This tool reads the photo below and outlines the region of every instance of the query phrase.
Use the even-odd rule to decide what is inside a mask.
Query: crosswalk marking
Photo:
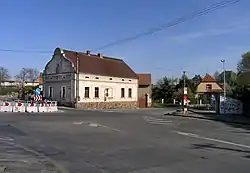
[[[173,122],[171,121],[165,120],[161,118],[157,118],[148,116],[143,116],[142,118],[147,122],[151,124],[158,125],[165,125]]]

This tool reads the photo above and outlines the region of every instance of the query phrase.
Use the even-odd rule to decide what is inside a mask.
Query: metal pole
[[[225,67],[225,60],[221,60],[222,64],[223,72],[223,76],[224,80],[223,78],[224,92],[224,99],[226,99],[226,80]]]
[[[223,89],[224,93],[224,103],[225,105],[226,99],[226,80],[225,67],[225,60],[221,60],[222,64],[223,72],[223,79],[224,77],[223,81],[224,87],[223,86],[224,91]],[[226,112],[225,107],[224,105],[224,110],[223,109],[225,115],[225,110]]]
[[[76,53],[76,100],[75,104],[76,102],[75,106],[77,109],[77,104],[79,97],[79,56],[77,52]]]
[[[185,116],[187,112],[187,110],[185,106],[185,99],[184,101],[185,93],[186,79],[185,80],[186,75],[185,77],[186,71],[183,71],[183,112]]]

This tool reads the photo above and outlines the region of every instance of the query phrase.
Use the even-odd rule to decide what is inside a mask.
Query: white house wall
[[[44,83],[43,88],[45,97],[49,97],[49,87],[52,87],[53,89],[52,99],[56,101],[65,102],[73,102],[75,97],[74,92],[75,94],[75,88],[74,83],[75,79],[74,68],[71,62],[64,57],[61,53],[60,49],[56,49],[56,50],[52,58],[48,63],[45,68],[44,73],[45,77],[44,78]],[[61,97],[61,89],[63,86],[66,87],[66,97],[64,98]]]
[[[138,80],[136,79],[120,78],[114,77],[102,76],[87,74],[80,74],[79,77],[79,83],[80,81],[79,87],[79,91],[80,101],[78,102],[116,102],[133,101],[137,101],[138,97]],[[104,92],[106,88],[110,88],[110,91],[112,91],[106,101],[105,99],[105,94]],[[84,98],[85,91],[85,87],[90,87],[89,98]],[[95,87],[99,87],[99,98],[95,98]],[[125,88],[125,97],[121,99],[121,88]],[[132,90],[132,96],[130,99],[128,96],[128,91],[130,87]]]

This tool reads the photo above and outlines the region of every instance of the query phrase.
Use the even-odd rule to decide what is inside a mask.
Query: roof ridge
[[[117,61],[124,62],[122,59],[118,58],[116,58],[108,56],[103,56],[103,59],[106,60],[116,60]],[[63,49],[61,50],[66,51],[74,53],[78,53],[83,55],[88,56],[87,53],[83,52],[80,52],[72,50]],[[93,57],[94,58],[101,58],[97,55],[99,54],[90,54],[89,56]]]
[[[64,53],[64,57],[70,61],[75,67],[77,63],[77,60],[76,53],[79,53],[79,70],[82,72],[99,75],[103,75],[115,77],[129,78],[138,79],[137,75],[136,74],[130,66],[122,59],[115,58],[104,56],[100,56],[97,54],[89,54],[82,52],[73,51],[65,49],[61,49]]]

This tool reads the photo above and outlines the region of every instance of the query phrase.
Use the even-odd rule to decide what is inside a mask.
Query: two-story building
[[[138,105],[138,76],[123,60],[104,56],[101,54],[91,54],[89,50],[85,53],[66,50],[60,48],[56,48],[51,60],[47,64],[44,71],[44,79],[43,84],[44,96],[57,101],[63,105],[67,105],[79,108],[136,108]]]

